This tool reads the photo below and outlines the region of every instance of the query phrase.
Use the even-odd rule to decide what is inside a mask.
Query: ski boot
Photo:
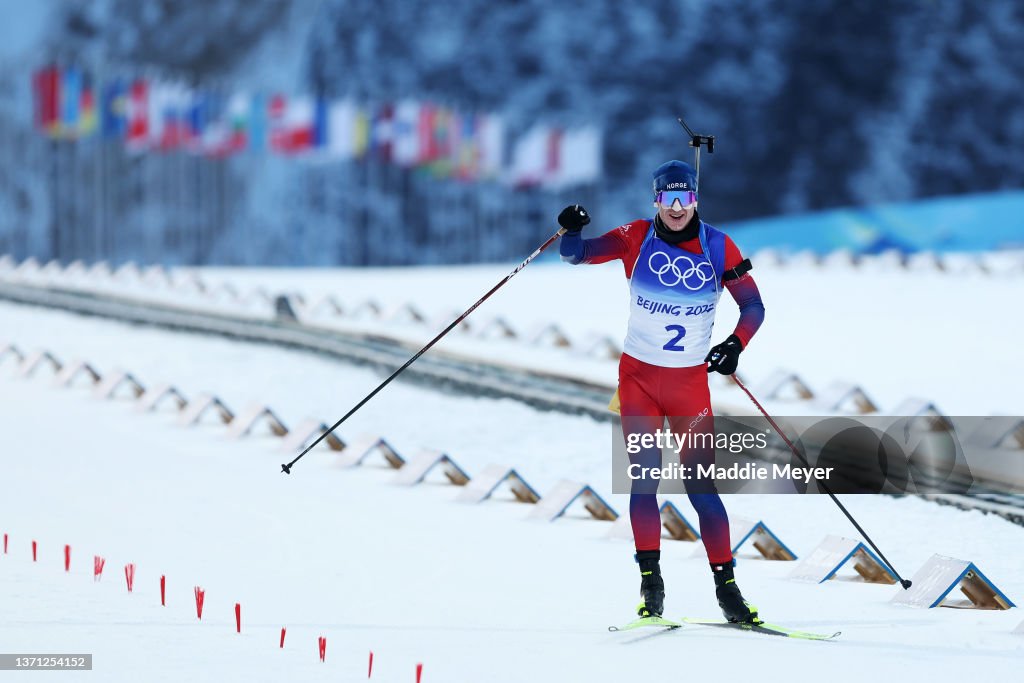
[[[711,566],[716,587],[716,597],[725,618],[732,623],[759,623],[757,607],[745,601],[735,580],[732,561],[731,563],[721,565],[713,564]]]
[[[638,607],[637,613],[641,617],[660,617],[664,609],[664,582],[661,575],[659,563],[660,557],[660,549],[651,551],[638,551],[635,555],[635,560],[639,564],[642,578],[641,585],[641,594],[643,601]]]

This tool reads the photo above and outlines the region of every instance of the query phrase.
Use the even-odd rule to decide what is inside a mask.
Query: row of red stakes
[[[194,590],[196,604],[197,618],[201,620],[206,591],[197,585]],[[135,563],[128,563],[125,567],[125,575],[128,592],[133,592],[135,572]],[[105,559],[99,556],[94,556],[94,581],[100,580],[105,564]],[[318,639],[318,649],[320,660],[325,662],[327,639],[321,635]],[[166,575],[160,575],[160,597],[162,606],[166,606]],[[71,546],[67,544],[64,547],[64,567],[66,572],[70,572],[71,552]],[[237,633],[241,633],[241,608],[240,603],[235,603],[234,609]],[[421,683],[423,663],[417,663],[416,668],[416,683]],[[372,677],[374,655],[370,650],[368,665],[368,678]],[[279,648],[283,649],[286,635],[286,627],[282,627],[280,634]],[[32,540],[32,560],[36,563],[38,546],[37,541]],[[8,533],[3,533],[3,555],[8,554]]]

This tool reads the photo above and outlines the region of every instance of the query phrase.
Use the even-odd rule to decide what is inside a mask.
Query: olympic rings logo
[[[689,290],[696,291],[701,289],[715,278],[714,270],[710,263],[705,261],[695,264],[691,258],[685,255],[679,255],[673,260],[665,252],[660,251],[650,254],[648,265],[651,271],[658,276],[660,282],[667,287],[671,287],[681,283]],[[683,270],[683,262],[689,265]]]

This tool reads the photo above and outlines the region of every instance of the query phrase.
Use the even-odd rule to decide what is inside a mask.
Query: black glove
[[[731,375],[736,371],[738,364],[738,358],[744,347],[737,336],[733,334],[721,343],[711,348],[704,361],[708,362],[707,373],[718,372],[724,375]]]
[[[588,213],[585,208],[577,204],[565,207],[558,216],[558,224],[569,233],[578,233],[582,231],[583,227],[590,223],[590,218]]]

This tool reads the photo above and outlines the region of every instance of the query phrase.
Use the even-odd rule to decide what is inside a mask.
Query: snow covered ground
[[[628,675],[640,655],[666,675],[682,665],[689,674],[711,674],[723,658],[748,657],[778,674],[794,656],[806,667],[834,666],[839,680],[854,680],[856,660],[870,653],[874,664],[911,656],[923,675],[972,669],[999,674],[1024,652],[1024,642],[1007,633],[1018,615],[941,610],[924,613],[889,606],[884,602],[897,589],[836,582],[819,587],[783,582],[788,566],[751,561],[741,565],[747,589],[774,618],[803,627],[845,630],[841,644],[795,644],[691,629],[647,644],[623,647],[601,630],[632,605],[635,579],[626,544],[602,539],[606,524],[574,519],[548,524],[524,521],[525,509],[509,502],[468,507],[450,502],[455,490],[432,485],[410,490],[389,486],[387,470],[336,471],[326,454],[308,462],[290,479],[276,473],[278,455],[267,440],[228,442],[218,426],[182,430],[165,416],[137,416],[122,405],[92,401],[81,391],[58,391],[39,381],[4,380],[5,403],[19,404],[19,418],[10,431],[9,485],[0,514],[17,550],[3,560],[15,567],[3,580],[18,597],[3,630],[6,649],[90,651],[112,678],[136,679],[159,661],[165,681],[190,676],[212,681],[232,671],[316,677],[315,636],[327,634],[332,671],[352,679],[363,670],[367,650],[375,650],[380,680],[411,680],[415,661],[424,661],[431,680],[572,680]],[[884,501],[865,519],[899,563],[922,559],[922,549],[969,553],[1012,594],[1022,591],[1018,561],[988,549],[1019,547],[1021,529],[1000,520],[911,501]],[[688,544],[667,544],[669,582],[686,587],[671,592],[673,610],[715,614],[705,568]],[[786,498],[788,539],[796,548],[842,522],[825,501]],[[139,564],[136,594],[128,597],[116,572],[129,560]],[[196,584],[208,589],[205,622],[194,625],[191,589]],[[107,575],[99,586],[91,585],[88,559],[95,551],[108,557]],[[60,547],[73,544],[76,573],[61,577]],[[236,600],[244,605],[243,637],[232,634],[231,607]],[[170,580],[170,607],[158,608],[157,575]],[[54,413],[65,417],[74,443],[49,426]],[[281,654],[275,650],[279,626],[289,626],[289,647]],[[39,567],[28,563],[30,536],[42,544]],[[800,516],[816,518],[815,530],[799,534]],[[960,532],[944,544],[936,537],[952,523]],[[684,655],[692,638],[701,642],[692,659]],[[881,526],[887,516],[898,515],[898,529]],[[512,660],[521,668],[495,664]]]
[[[1024,300],[1024,275],[1016,271],[1003,275],[896,268],[882,261],[853,267],[836,260],[823,267],[811,264],[778,266],[766,259],[753,269],[766,307],[766,321],[741,360],[740,370],[754,384],[781,367],[795,371],[817,390],[837,380],[859,383],[882,408],[891,410],[911,395],[929,399],[949,415],[1021,414],[1024,410],[1024,399],[1013,380],[1024,375],[1024,355],[1001,352],[998,371],[976,362],[980,350],[1024,335],[1024,318],[1013,314],[1013,302]],[[310,300],[329,293],[351,307],[371,298],[392,307],[411,302],[432,316],[465,309],[509,271],[508,264],[466,267],[382,269],[204,269],[198,272],[212,283],[227,281],[241,288],[258,285],[274,290],[305,292]],[[571,335],[582,336],[593,329],[620,341],[624,335],[628,295],[620,263],[574,268],[560,263],[538,263],[519,274],[470,318],[480,323],[499,314],[521,330],[556,321]],[[614,383],[615,363],[546,354],[517,343],[476,342],[477,352],[486,343],[494,357],[530,362]],[[727,293],[722,299],[715,339],[723,339],[732,331],[737,309]],[[456,337],[445,348],[469,351],[473,341]],[[422,328],[405,328],[410,342],[430,339]],[[339,319],[338,325],[357,326],[355,321]]]
[[[1024,299],[1024,273],[1018,252],[969,256],[945,255],[945,271],[938,271],[922,258],[905,268],[882,256],[854,266],[837,254],[822,264],[798,257],[781,266],[765,255],[759,257],[754,270],[767,308],[766,322],[742,358],[740,372],[752,388],[781,368],[797,372],[816,393],[839,381],[861,385],[884,413],[894,411],[908,398],[925,398],[951,416],[1024,413],[1024,402],[1013,378],[1024,375],[1024,355],[1001,353],[998,372],[976,361],[980,349],[1024,335],[1024,319],[1012,314],[1012,302]],[[372,299],[390,312],[410,303],[425,313],[430,324],[352,315],[334,316],[324,307],[309,322],[346,331],[384,334],[418,347],[509,272],[510,265],[377,269],[203,269],[175,273],[179,281],[196,271],[213,294],[162,289],[135,281],[123,274],[110,278],[10,271],[10,264],[0,274],[6,280],[80,287],[167,304],[258,317],[272,316],[271,307],[250,294],[255,290],[301,292],[310,305],[331,294],[349,311]],[[576,342],[596,333],[618,341],[623,337],[627,312],[627,292],[620,264],[584,267],[538,262],[519,274],[469,318],[470,333],[460,328],[443,340],[436,349],[562,374],[612,386],[616,376],[616,362],[582,355],[578,350],[551,349],[516,341],[475,336],[487,322],[499,316],[523,334],[554,322]],[[723,295],[715,339],[723,339],[732,330],[737,310],[729,295]],[[715,401],[750,408],[747,399],[729,383],[720,382]],[[824,408],[795,403],[781,413],[824,413]],[[232,302],[223,285],[230,285],[246,299],[245,303]],[[979,271],[977,263],[985,263],[990,272]]]
[[[10,358],[0,366],[0,404],[4,409],[3,475],[0,479],[0,533],[10,534],[10,554],[0,556],[0,643],[4,652],[94,652],[96,680],[364,679],[368,652],[375,652],[374,680],[412,682],[417,661],[428,681],[619,680],[628,677],[754,675],[765,680],[856,680],[897,668],[915,681],[1015,675],[1024,654],[1024,638],[1011,633],[1021,613],[906,609],[887,603],[900,589],[837,580],[818,586],[786,581],[791,564],[742,558],[737,572],[744,590],[770,619],[807,630],[844,631],[838,643],[808,643],[694,627],[630,646],[604,628],[626,620],[636,600],[637,579],[629,542],[605,538],[609,525],[574,515],[551,524],[526,520],[530,508],[505,499],[474,506],[453,502],[458,490],[435,482],[411,489],[392,485],[393,472],[379,467],[339,470],[331,453],[314,451],[287,477],[279,473],[279,440],[266,434],[235,441],[213,420],[192,428],[179,427],[172,413],[139,414],[128,400],[98,401],[85,386],[57,389],[42,371],[32,379],[15,378]],[[150,384],[171,380],[189,396],[212,390],[237,409],[252,399],[271,404],[290,425],[308,414],[330,421],[378,381],[373,373],[297,352],[153,330],[2,303],[0,330],[21,348],[48,347],[64,360],[85,357],[104,372],[123,366]],[[383,433],[407,456],[423,445],[448,450],[473,475],[492,460],[517,466],[543,494],[560,477],[584,478],[607,495],[609,426],[592,420],[536,411],[509,401],[439,393],[398,382],[365,408],[343,436],[366,430]],[[973,561],[1013,599],[1024,600],[1023,529],[997,517],[943,507],[919,500],[858,496],[846,502],[901,572],[911,574],[935,552]],[[798,554],[808,553],[827,533],[855,536],[844,517],[823,497],[743,495],[725,501],[732,515],[761,518]],[[398,272],[353,277],[331,272],[324,287],[358,299],[390,292],[452,303],[483,282],[498,270],[480,268],[453,274],[446,290],[443,271],[401,291]],[[665,541],[668,615],[717,615],[708,568],[693,544]],[[837,374],[848,369],[818,360],[820,345],[794,356]],[[197,584],[208,590],[202,623],[196,623],[192,590]],[[127,561],[138,564],[135,593],[127,595],[122,571]],[[108,559],[103,581],[92,583],[92,554]],[[168,607],[159,607],[158,576],[168,576]],[[234,634],[233,603],[242,603],[243,633]],[[73,547],[72,573],[63,575],[63,544]],[[327,662],[317,661],[316,637],[328,637]],[[502,304],[510,312],[532,310],[528,298]],[[40,542],[39,563],[31,563],[30,540]],[[285,648],[276,648],[281,626],[289,628]],[[608,499],[622,513],[625,495]],[[321,274],[299,274],[307,286]],[[838,315],[825,330],[846,324]]]
[[[6,339],[26,351],[45,347],[66,363],[76,358],[86,359],[103,372],[120,368],[134,373],[147,387],[170,382],[190,398],[207,391],[218,396],[237,412],[252,402],[269,404],[290,428],[310,416],[331,424],[384,378],[368,368],[350,366],[307,353],[192,334],[171,334],[157,330],[0,302],[0,327],[11,331]],[[387,388],[345,425],[340,434],[350,439],[363,432],[382,434],[407,456],[424,446],[448,451],[459,462],[478,469],[491,461],[516,463],[532,482],[543,489],[565,476],[583,478],[606,491],[611,489],[610,449],[611,427],[588,418],[533,410],[513,400],[482,399],[437,392],[399,380]],[[573,447],[552,451],[549,447],[554,434],[564,433]],[[12,373],[13,358],[0,367],[0,376]]]

